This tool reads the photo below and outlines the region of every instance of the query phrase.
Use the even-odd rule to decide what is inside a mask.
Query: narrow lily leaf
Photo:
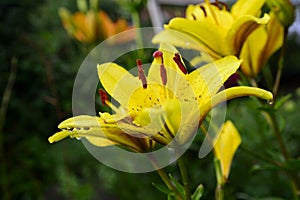
[[[173,196],[174,194],[174,192],[165,186],[155,183],[152,183],[152,185],[158,189],[160,191],[168,195]]]
[[[201,183],[196,189],[191,198],[193,200],[200,200],[203,195],[204,191],[204,187]]]
[[[185,191],[183,186],[170,174],[169,175],[170,179],[172,183],[174,183],[175,186],[181,195],[181,196],[185,196]]]

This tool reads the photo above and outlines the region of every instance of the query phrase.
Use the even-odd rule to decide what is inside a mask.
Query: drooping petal
[[[260,11],[266,0],[239,0],[234,4],[233,5],[231,9],[231,13],[237,18],[240,17],[244,15],[249,15],[258,16],[259,13],[260,15]]]
[[[120,66],[114,63],[104,63],[106,64],[97,65],[99,78],[101,83],[107,92],[125,108],[128,108],[129,99],[130,99],[134,91],[138,88],[142,87],[141,81],[136,77],[130,74],[130,73]]]
[[[105,123],[102,118],[96,117],[83,115],[70,118],[64,121],[57,127],[63,130],[55,134],[48,139],[50,143],[56,142],[63,139],[68,136],[78,138],[86,138],[94,144],[98,144],[100,146],[105,146],[109,145],[117,144],[122,145],[136,151],[145,151],[146,143],[142,144],[143,140],[148,139],[143,135],[145,131],[141,128],[138,128],[122,122],[109,124]],[[149,134],[151,134],[151,130],[148,130]],[[138,138],[134,137],[138,135]],[[96,139],[100,137],[102,139]],[[138,143],[137,139],[140,139]]]
[[[237,130],[234,125],[231,121],[226,121],[223,125],[219,132],[218,137],[214,139],[215,145],[214,143],[214,147],[215,157],[219,159],[221,164],[222,174],[225,180],[227,180],[230,170],[232,160],[235,153],[237,149],[241,142],[241,138]]]
[[[260,88],[245,86],[235,86],[237,87],[232,87],[224,90],[218,93],[213,97],[212,102],[212,107],[219,104],[219,103],[230,100],[234,98],[249,96],[253,96],[266,100],[270,102],[273,100],[273,94],[270,92]]]
[[[227,34],[226,39],[227,39],[229,43],[228,45],[232,46],[234,49],[234,55],[238,55],[241,49],[244,42],[251,33],[255,30],[261,25],[268,23],[269,19],[270,18],[268,14],[266,14],[261,18],[257,18],[253,16],[247,15],[245,15],[237,19],[230,28]]]

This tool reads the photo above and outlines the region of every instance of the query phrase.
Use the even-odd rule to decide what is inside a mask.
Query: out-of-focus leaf
[[[170,173],[169,175],[170,179],[174,184],[177,189],[181,195],[181,196],[185,196],[185,193],[184,188]]]
[[[276,100],[276,102],[274,106],[275,111],[276,110],[281,107],[284,103],[292,97],[292,95],[290,94],[288,94]]]
[[[204,190],[204,188],[202,184],[200,184],[196,189],[191,198],[193,200],[200,200],[203,194]]]
[[[175,193],[166,187],[162,185],[154,183],[151,184],[158,189],[160,191],[168,195],[168,197],[169,199],[169,196],[173,196],[174,194]]]

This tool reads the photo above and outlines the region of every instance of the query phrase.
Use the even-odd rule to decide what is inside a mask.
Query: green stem
[[[189,182],[188,173],[184,160],[183,156],[182,156],[177,160],[181,175],[184,188],[185,194],[185,198],[186,200],[190,200],[191,198],[191,193],[189,187]]]
[[[278,67],[276,76],[273,88],[273,92],[274,98],[275,100],[278,94],[279,87],[282,74],[282,72],[284,65],[284,57],[286,48],[286,44],[288,32],[288,29],[286,28],[284,29],[284,33],[283,44],[280,53],[279,59],[278,62]]]
[[[245,145],[240,145],[241,150],[242,150],[246,152],[256,158],[262,161],[269,163],[278,167],[282,167],[281,163],[279,163],[261,155],[252,150],[248,149],[250,148],[245,147]]]
[[[140,20],[139,11],[137,10],[133,10],[131,14],[134,27],[137,29],[135,29],[136,31],[136,40],[137,48],[139,49],[139,55],[138,55],[142,60],[144,55],[143,53],[143,47],[144,47],[142,34],[141,31],[141,24]],[[141,51],[142,51],[141,54],[140,51]]]
[[[17,72],[17,62],[18,62],[17,58],[13,57],[11,61],[11,69],[7,84],[3,94],[3,97],[1,102],[0,113],[0,159],[2,164],[1,169],[2,178],[1,179],[1,189],[3,193],[3,199],[10,199],[10,196],[8,187],[7,174],[5,158],[4,153],[4,127],[6,119],[6,114],[8,105],[16,76]]]
[[[278,143],[283,156],[284,156],[286,162],[289,158],[290,157],[285,144],[281,133],[279,128],[277,120],[275,114],[272,112],[267,112],[267,116],[269,119],[270,126],[271,126],[275,135],[276,139]]]
[[[155,158],[151,156],[149,156],[149,158],[152,164],[155,168],[157,172],[165,184],[168,188],[169,189],[174,192],[174,195],[177,200],[183,200],[181,196],[179,191],[178,190],[171,181],[163,169],[160,169],[158,168],[156,163],[157,163]]]

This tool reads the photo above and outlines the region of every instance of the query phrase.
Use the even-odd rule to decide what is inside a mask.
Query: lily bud
[[[293,22],[295,18],[295,8],[289,0],[267,0],[267,4],[269,7],[275,14],[277,18],[280,22],[285,28],[289,27]]]

